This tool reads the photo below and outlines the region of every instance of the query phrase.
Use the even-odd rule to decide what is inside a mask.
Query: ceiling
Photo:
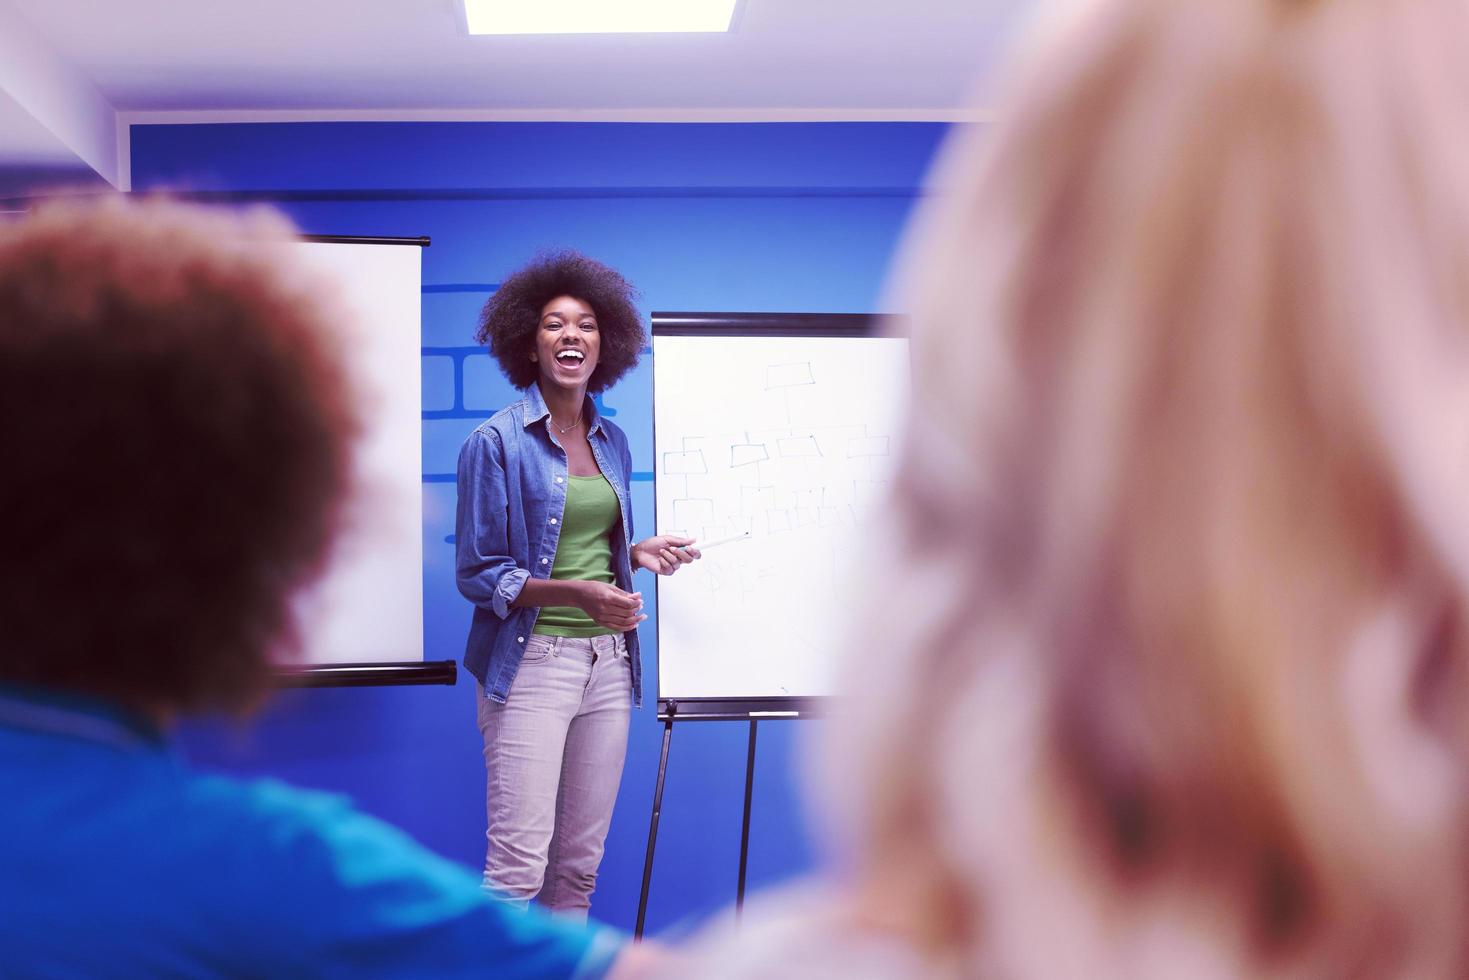
[[[125,0],[0,0],[0,167],[83,166],[116,185],[126,183],[118,152],[128,122],[182,119],[329,118],[880,119],[950,119],[975,114],[974,82],[1011,48],[1019,25],[1041,5],[1036,0],[742,0],[731,34],[477,37],[466,35],[457,0]]]

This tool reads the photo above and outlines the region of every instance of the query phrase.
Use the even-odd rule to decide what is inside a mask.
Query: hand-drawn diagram
[[[871,338],[654,336],[656,468],[655,484],[658,531],[688,534],[706,542],[746,533],[749,537],[718,549],[659,584],[660,697],[811,695],[829,693],[825,666],[842,626],[853,618],[856,605],[871,600],[845,584],[855,579],[864,528],[869,528],[889,484],[900,408],[906,395],[906,349],[901,341]]]

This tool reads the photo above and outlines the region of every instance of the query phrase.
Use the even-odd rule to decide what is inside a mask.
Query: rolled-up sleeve
[[[511,605],[519,595],[529,575],[528,570],[518,567],[509,553],[507,486],[503,447],[493,430],[475,430],[461,447],[457,471],[458,497],[456,515],[456,582],[462,595],[477,606],[489,609],[502,619],[508,616]]]

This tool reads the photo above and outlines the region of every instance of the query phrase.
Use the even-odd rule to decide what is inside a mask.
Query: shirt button
[[[548,559],[544,557],[541,560],[541,564],[546,565],[544,564],[548,564]]]
[[[563,480],[562,478],[558,476],[555,480],[556,484],[560,484],[564,481]]]
[[[558,519],[554,517],[550,518],[550,520],[551,525],[555,525],[558,523]]]
[[[524,636],[518,636],[517,638],[517,642],[519,643],[523,643],[524,641]]]

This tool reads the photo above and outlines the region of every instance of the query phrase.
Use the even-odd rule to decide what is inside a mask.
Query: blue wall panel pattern
[[[423,257],[423,446],[425,653],[429,659],[459,659],[471,612],[453,583],[454,468],[459,445],[478,423],[518,395],[472,338],[479,309],[503,277],[540,248],[575,247],[617,266],[640,290],[643,310],[878,312],[887,268],[944,127],[930,124],[299,123],[132,127],[132,174],[136,189],[173,189],[207,201],[276,203],[310,234],[431,236]],[[463,673],[457,687],[286,691],[248,731],[217,723],[194,723],[183,732],[185,754],[205,765],[341,791],[445,855],[475,867],[483,858],[484,780],[471,679]],[[727,906],[734,896],[747,731],[743,724],[701,723],[675,729],[648,923],[650,933],[669,932]],[[661,733],[653,711],[656,635],[651,618],[643,632],[648,688],[643,709],[634,714],[625,774],[594,903],[593,916],[627,929],[633,925]],[[803,829],[792,762],[804,723],[761,728],[750,864],[752,889],[810,868],[816,846]],[[639,535],[653,533],[651,356],[598,402],[628,434],[634,462],[633,511]],[[657,616],[653,575],[637,574],[650,615]]]

